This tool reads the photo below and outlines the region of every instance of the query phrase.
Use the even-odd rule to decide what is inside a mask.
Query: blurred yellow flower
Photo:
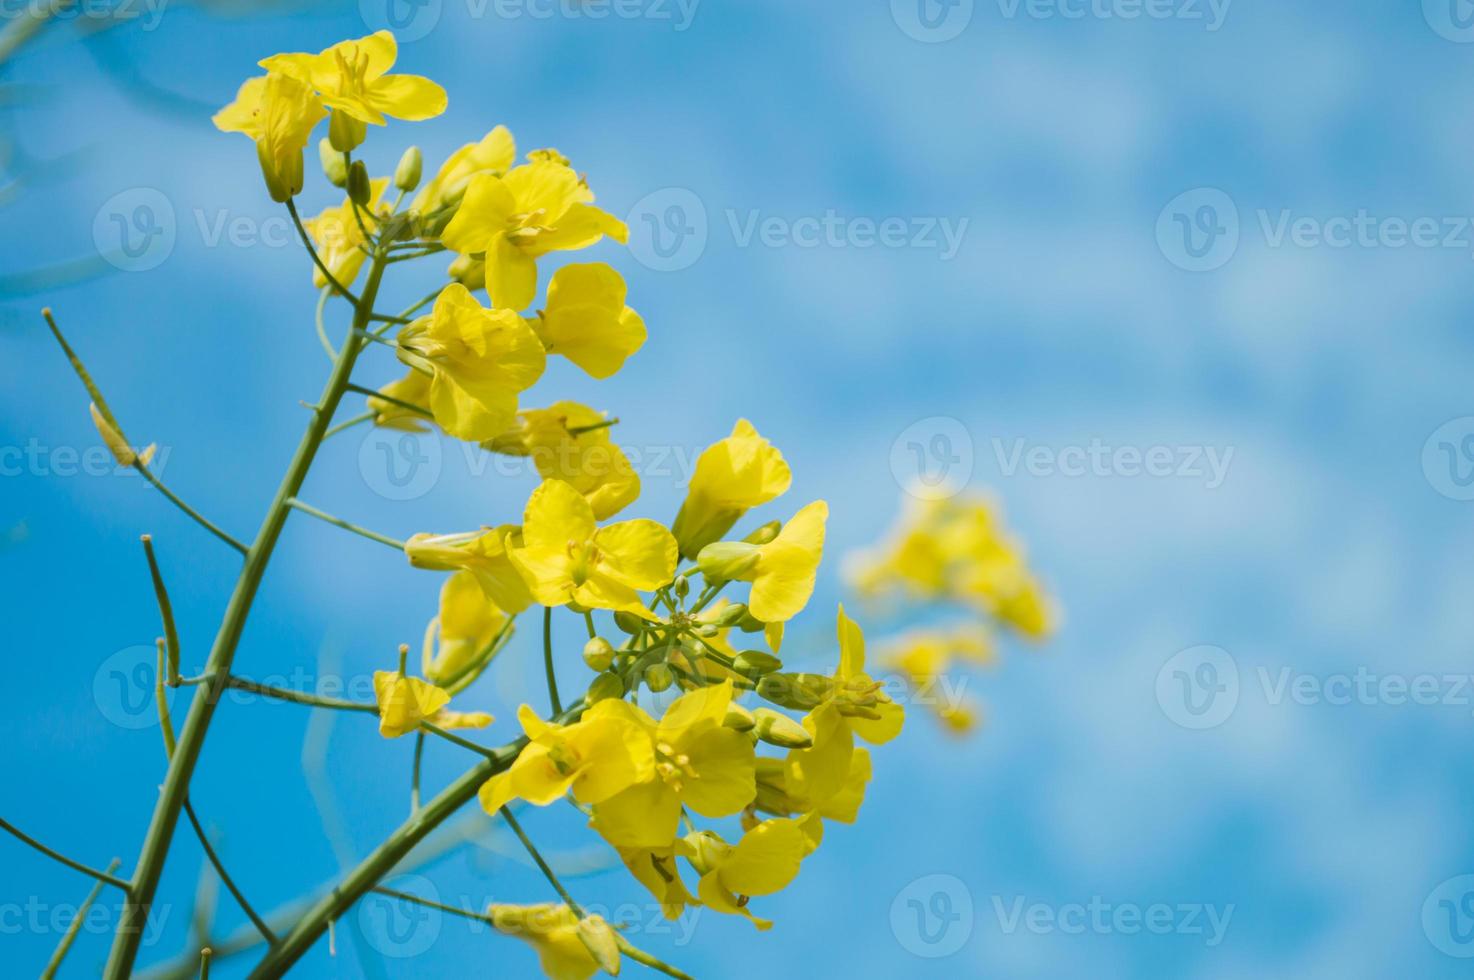
[[[526,906],[494,904],[488,907],[487,913],[496,929],[503,934],[523,939],[537,951],[542,971],[551,980],[586,980],[601,969],[601,964],[591,952],[590,945],[594,944],[604,949],[612,949],[612,959],[606,959],[605,966],[612,966],[611,973],[618,973],[619,961],[618,946],[603,919],[592,915],[582,926],[576,914],[566,905],[549,904]],[[601,938],[588,941],[581,937],[581,932],[586,935],[593,933]]]
[[[488,663],[492,645],[509,625],[508,616],[489,599],[473,572],[461,570],[448,577],[440,591],[438,615],[427,625],[422,654],[422,672],[428,680],[454,694],[475,678]]]

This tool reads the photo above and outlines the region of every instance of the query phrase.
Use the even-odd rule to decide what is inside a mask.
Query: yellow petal
[[[370,84],[368,95],[373,106],[385,115],[409,121],[420,121],[438,116],[445,111],[448,101],[446,92],[440,85],[426,78],[413,75],[387,75]]]
[[[380,715],[380,732],[384,737],[395,738],[417,729],[419,725],[449,702],[451,696],[443,690],[417,678],[405,676],[393,671],[379,671],[374,674],[375,696]]]
[[[600,555],[599,571],[613,579],[636,589],[653,590],[673,580],[678,557],[676,542],[668,530],[657,522],[645,518],[611,524],[593,533],[593,541]]]
[[[668,848],[677,836],[682,799],[662,780],[657,779],[632,786],[598,804],[594,809],[592,825],[611,845],[623,848]]]
[[[526,309],[533,301],[536,295],[537,269],[533,258],[515,245],[504,234],[495,236],[488,242],[486,253],[486,277],[487,289],[494,306],[516,311]]]
[[[454,216],[442,233],[441,238],[446,247],[462,254],[473,254],[486,252],[494,237],[504,235],[516,207],[515,198],[499,177],[489,173],[481,173],[471,178],[461,203]]]
[[[760,896],[776,893],[786,887],[797,875],[802,859],[809,853],[808,840],[798,821],[788,818],[778,818],[764,821],[746,833],[716,872],[724,888],[739,895]]]
[[[760,547],[760,557],[752,574],[753,586],[749,600],[749,607],[754,617],[766,623],[786,621],[801,611],[813,592],[823,548],[828,505],[821,500],[803,507],[783,528],[776,539]]]
[[[695,812],[707,817],[717,818],[737,813],[753,801],[756,795],[754,746],[748,736],[721,725],[697,733],[682,743],[682,750],[689,758],[696,777],[682,780],[681,799]]]
[[[809,714],[802,722],[813,738],[813,747],[790,751],[787,758],[786,776],[794,793],[819,806],[841,790],[849,773],[854,749],[853,736],[849,725],[832,703],[826,702]]]

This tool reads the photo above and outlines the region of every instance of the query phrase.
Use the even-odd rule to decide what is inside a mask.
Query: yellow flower
[[[571,166],[547,155],[531,154],[532,162],[516,167],[500,177],[488,172],[472,176],[460,207],[442,234],[442,242],[449,248],[466,255],[485,255],[487,286],[494,306],[521,311],[531,304],[536,294],[537,271],[534,259],[554,251],[583,249],[607,235],[622,243],[628,239],[625,223],[588,203],[592,196]]]
[[[609,420],[604,413],[572,401],[560,401],[545,409],[525,409],[520,412],[516,426],[499,436],[481,444],[489,451],[530,458],[542,479],[560,479],[570,484],[587,498],[597,520],[605,520],[635,500],[640,493],[640,481],[625,453],[610,438]]]
[[[430,314],[404,327],[398,338],[400,357],[409,365],[430,375],[429,405],[437,423],[454,437],[475,441],[488,439],[506,430],[515,417],[519,393],[534,384],[544,371],[545,355],[541,344],[525,321],[509,310],[489,310],[481,306],[465,287],[455,282],[443,288]]]
[[[760,930],[770,929],[772,922],[752,916],[747,906],[749,898],[773,894],[785,888],[796,877],[803,859],[817,847],[823,827],[810,815],[799,819],[777,818],[763,821],[747,831],[736,845],[729,845],[712,832],[699,832],[686,838],[692,864],[701,874],[697,893],[702,903],[720,913],[745,916]]]
[[[823,548],[828,507],[821,499],[807,505],[785,524],[773,540],[759,546],[745,542],[717,542],[703,548],[699,558],[700,567],[708,580],[739,580],[753,583],[748,604],[752,617],[769,624],[782,624],[800,612],[813,592]],[[781,632],[769,636],[771,646],[776,651],[781,641]]]
[[[618,945],[609,926],[601,917],[590,915],[582,923],[568,906],[550,904],[527,906],[491,904],[486,911],[498,932],[525,940],[537,951],[542,970],[550,980],[586,980],[603,967],[613,967],[608,971],[617,975],[619,967]],[[599,947],[607,958],[602,965],[590,951],[591,944]]]
[[[828,692],[803,721],[813,740],[812,748],[792,750],[787,757],[786,784],[790,792],[821,806],[844,789],[851,772],[855,735],[872,744],[884,744],[900,733],[904,720],[904,708],[887,697],[865,671],[864,638],[860,627],[849,619],[841,606],[838,613],[837,626],[840,660]]]
[[[415,534],[406,543],[405,551],[412,565],[419,568],[443,571],[465,570],[473,575],[487,597],[499,608],[509,613],[520,613],[532,603],[532,596],[521,576],[508,557],[506,547],[508,540],[515,541],[521,529],[515,525],[503,525],[479,531],[438,535],[426,533]]]
[[[547,308],[541,312],[538,331],[549,353],[563,355],[595,379],[604,379],[616,373],[627,359],[644,344],[647,334],[644,322],[636,312],[625,304],[626,286],[618,272],[605,263],[568,264],[554,274],[548,287]]]
[[[268,75],[249,79],[239,88],[235,101],[220,110],[212,119],[220,131],[243,133],[255,141],[264,178],[272,198],[283,203],[301,191],[303,184],[303,151],[313,128],[327,114],[321,102],[300,80],[272,71]]]
[[[869,751],[862,747],[856,747],[853,751],[848,771],[839,789],[832,795],[816,804],[788,784],[786,759],[760,758],[757,762],[757,793],[754,806],[758,810],[779,816],[786,816],[816,812],[824,819],[850,824],[855,822],[872,774],[872,764]]]
[[[450,576],[441,588],[438,615],[428,624],[423,644],[422,671],[427,679],[453,694],[473,681],[490,661],[495,652],[493,645],[510,627],[507,615],[488,599],[473,572],[462,570]]]
[[[431,376],[411,368],[404,377],[382,386],[377,390],[396,401],[372,397],[367,397],[367,406],[375,412],[374,423],[378,427],[422,432],[426,427],[425,416],[394,402],[400,402],[418,406],[428,413]]]
[[[522,547],[509,547],[508,553],[538,603],[549,607],[575,602],[584,607],[628,611],[649,619],[657,619],[638,596],[637,590],[652,590],[672,581],[677,560],[676,545],[668,530],[653,520],[643,519],[630,520],[598,528],[591,504],[575,487],[561,480],[546,480],[529,497],[524,517]]]
[[[448,205],[462,193],[471,177],[484,172],[499,176],[512,166],[515,159],[515,142],[510,132],[503,126],[496,126],[479,142],[465,144],[448,157],[434,177],[420,189],[411,204],[411,209],[422,215],[428,215]]]
[[[626,867],[660,904],[663,916],[668,919],[678,919],[687,906],[698,904],[696,898],[690,893],[680,875],[676,855],[685,849],[683,840],[661,848],[616,848]]]
[[[304,226],[315,243],[319,256],[338,283],[346,287],[352,285],[367,257],[362,248],[367,241],[351,200],[346,197],[342,204],[326,209],[316,216],[305,221]],[[368,214],[362,215],[363,225],[372,233],[378,226],[374,216],[379,214],[381,197],[388,184],[388,177],[371,180],[371,197],[364,209]],[[314,262],[313,267],[313,285],[320,289],[327,285],[327,279]]]
[[[394,671],[379,671],[374,674],[375,699],[380,712],[380,733],[387,738],[396,738],[418,729],[422,723],[428,722],[444,728],[484,728],[493,721],[492,715],[480,712],[466,713],[450,711],[445,707],[451,698],[448,692],[428,682]]]
[[[603,706],[625,702],[604,701],[589,709],[580,721],[565,726],[540,720],[528,705],[521,706],[517,715],[530,741],[507,770],[490,778],[478,792],[483,809],[494,815],[512,799],[522,799],[537,806],[546,806],[569,792],[583,804],[597,804],[653,776],[655,763],[649,735],[635,722],[622,713],[611,712]]]
[[[890,643],[881,659],[882,663],[898,670],[914,685],[932,684],[938,677],[950,669],[957,660],[979,665],[993,663],[994,649],[990,637],[980,625],[964,624],[947,630],[931,629],[908,633]]]
[[[638,708],[621,701],[612,701],[607,711],[627,713],[649,733],[656,762],[652,780],[631,787],[594,808],[593,827],[618,848],[665,848],[675,840],[683,806],[701,815],[715,818],[735,814],[751,803],[756,793],[753,742],[744,734],[722,725],[734,692],[731,683],[726,683],[692,690],[672,703],[657,725]]]
[[[746,419],[739,419],[728,437],[708,447],[699,457],[688,493],[672,527],[684,557],[694,559],[705,546],[722,538],[746,511],[772,500],[787,491],[791,483],[791,472],[781,453],[762,437]]]
[[[317,90],[326,105],[362,123],[385,125],[385,116],[413,121],[428,119],[441,114],[447,106],[446,92],[437,84],[421,76],[385,74],[397,58],[397,44],[390,31],[379,31],[369,36],[336,44],[315,55],[308,53],[293,53],[274,55],[261,61],[260,66],[270,71],[289,75]]]

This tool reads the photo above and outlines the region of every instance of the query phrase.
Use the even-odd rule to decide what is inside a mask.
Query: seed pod
[[[643,627],[643,620],[635,614],[624,611],[619,611],[614,614],[614,623],[621,631],[632,635],[639,632]]]
[[[724,726],[741,732],[750,731],[755,725],[754,714],[742,705],[733,702],[728,705],[723,722]]]
[[[601,637],[593,637],[585,645],[582,652],[584,661],[592,670],[600,672],[608,670],[613,663],[615,652],[611,644]]]
[[[723,608],[714,621],[719,627],[730,627],[738,625],[748,614],[748,606],[743,603],[733,603]]]

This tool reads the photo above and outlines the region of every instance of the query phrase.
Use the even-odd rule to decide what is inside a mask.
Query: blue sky
[[[703,914],[689,937],[637,928],[631,937],[700,975],[1195,977],[1464,975],[1471,880],[1471,670],[1470,389],[1474,185],[1468,178],[1474,49],[1457,5],[1126,1],[845,5],[632,3],[599,21],[558,4],[434,0],[405,16],[401,66],[444,83],[452,104],[440,120],[376,133],[367,157],[384,170],[412,140],[433,160],[503,122],[524,147],[559,146],[636,233],[628,254],[606,244],[588,254],[621,267],[651,341],[617,378],[597,383],[556,364],[530,398],[578,397],[621,416],[617,438],[649,460],[637,515],[669,518],[681,498],[680,463],[746,415],[788,455],[796,480],[774,518],[817,496],[831,502],[829,561],[808,618],[795,633],[823,666],[843,553],[872,541],[901,508],[904,443],[945,433],[970,487],[997,497],[1067,613],[1059,637],[970,680],[988,723],[973,741],[949,741],[918,713],[905,739],[881,752],[860,824],[834,828],[790,891],[761,901],[773,932]],[[12,635],[0,814],[83,860],[133,862],[164,770],[156,728],[130,728],[126,677],[159,628],[137,534],[153,532],[180,616],[187,665],[201,663],[233,577],[235,560],[132,477],[90,474],[67,454],[97,446],[82,394],[34,312],[50,303],[135,439],[160,443],[168,482],[238,535],[255,528],[325,376],[305,261],[263,190],[249,142],[215,132],[207,117],[267,53],[314,49],[383,25],[384,8],[364,4],[235,21],[169,5],[86,49],[58,31],[9,69],[30,98],[6,123],[35,158],[91,154],[11,204],[0,244],[7,273],[106,254],[126,267],[81,285],[4,297],[0,363],[3,601]],[[314,678],[323,667],[362,679],[420,636],[439,582],[372,543],[293,519],[265,584],[236,664],[249,677]],[[248,896],[271,908],[336,874],[301,761],[309,714],[291,706],[226,703],[213,726],[193,795]],[[532,481],[491,471],[449,442],[413,446],[434,460],[407,492],[385,483],[384,458],[402,449],[350,433],[326,447],[304,494],[324,508],[395,536],[509,520]],[[324,761],[347,829],[338,846],[361,855],[404,817],[410,747],[340,718]],[[523,945],[447,919],[419,949],[366,973],[354,946],[383,941],[367,908],[363,936],[314,949],[300,975],[410,977],[485,966],[524,976],[534,961]],[[39,969],[59,933],[11,923],[79,901],[86,881],[2,840],[5,961]],[[546,886],[508,850],[478,849],[431,864],[417,883],[455,904],[546,900]],[[161,931],[144,963],[181,950],[201,859],[184,836],[164,878]],[[475,691],[508,734],[517,701],[539,698],[530,629]],[[569,810],[525,821],[568,865],[588,864],[592,837]],[[643,896],[618,870],[577,877],[579,894],[612,909]],[[139,259],[120,258],[117,216],[163,233]],[[101,963],[107,938],[84,933],[71,972]],[[465,760],[435,747],[426,781],[446,783]],[[174,98],[124,96],[118,82],[138,74]],[[434,265],[392,289],[408,302],[433,284]],[[389,356],[368,356],[359,377],[378,384],[395,371]],[[309,157],[308,212],[331,203]],[[223,896],[218,919],[227,932],[245,920]]]

